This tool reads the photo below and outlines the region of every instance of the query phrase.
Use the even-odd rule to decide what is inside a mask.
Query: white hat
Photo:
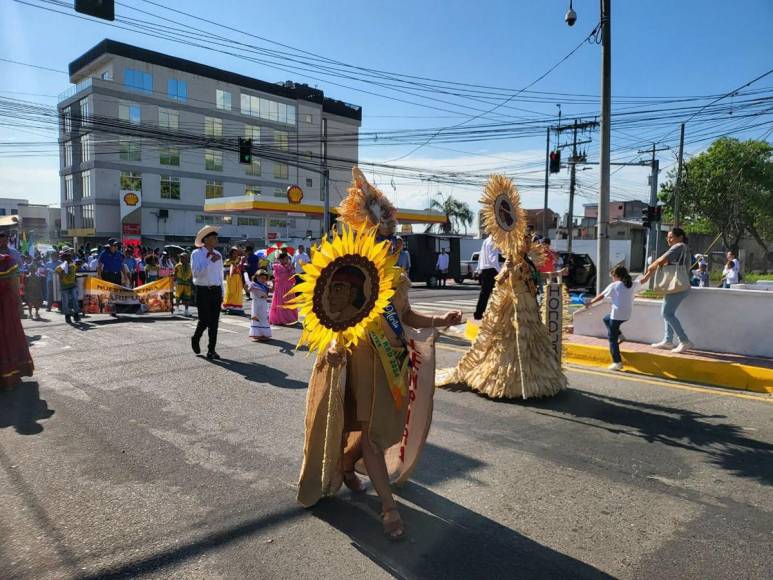
[[[197,233],[194,244],[196,247],[200,247],[204,246],[204,238],[211,234],[217,234],[220,228],[212,226],[205,226]]]

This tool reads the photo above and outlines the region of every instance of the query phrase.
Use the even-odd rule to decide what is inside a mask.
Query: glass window
[[[275,101],[268,101],[268,108],[269,114],[268,119],[272,121],[279,121],[279,112],[278,114],[279,103]]]
[[[241,112],[243,114],[268,120],[281,123],[294,125],[296,122],[296,107],[270,99],[249,95],[241,94]]]
[[[179,128],[179,112],[172,110],[163,108],[159,108],[159,127],[164,129],[177,131]]]
[[[233,221],[233,220],[232,216],[223,216],[222,219],[222,223],[226,225],[231,225]]]
[[[141,191],[142,187],[142,175],[140,172],[128,171],[122,171],[120,175],[120,190],[128,190]]]
[[[259,226],[263,224],[262,218],[252,217],[237,217],[237,225],[242,226]]]
[[[305,183],[307,188],[308,187],[313,187],[313,180],[310,178],[306,178]]]
[[[83,98],[85,99],[80,100],[80,104],[81,124],[85,125],[89,118],[89,107],[88,98]]]
[[[81,137],[81,162],[84,163],[88,162],[92,160],[92,138],[90,134],[88,134]]]
[[[160,196],[163,199],[171,199],[180,200],[180,178],[166,175],[161,175]]]
[[[128,102],[119,102],[119,120],[136,125],[141,124],[141,109],[139,104]]]
[[[245,187],[244,195],[255,196],[261,196],[261,190],[260,186],[253,184],[246,184]]]
[[[81,198],[88,198],[92,197],[91,182],[91,171],[85,171],[81,173],[82,185],[82,189]]]
[[[251,164],[247,165],[245,171],[246,175],[255,176],[260,176],[262,171],[261,164],[261,160],[253,157]]]
[[[63,149],[64,153],[64,168],[72,166],[72,142],[69,141],[64,143]]]
[[[167,86],[167,93],[168,97],[179,102],[187,102],[188,90],[187,81],[183,81],[175,79],[168,79]]]
[[[73,229],[76,227],[75,214],[75,207],[68,207],[66,210],[65,229]]]
[[[126,68],[124,71],[124,86],[131,90],[148,93],[149,94],[153,92],[152,74],[142,71],[130,68]]]
[[[285,131],[276,131],[276,129],[273,133],[274,143],[274,147],[280,150],[285,151],[289,151],[289,134]]]
[[[104,71],[100,76],[101,79],[104,80],[108,81],[112,80],[111,72],[108,70],[109,71]]]
[[[66,175],[64,179],[64,199],[67,201],[73,201],[73,175]]]
[[[253,146],[259,145],[260,143],[261,128],[257,126],[245,125],[245,129],[244,136],[247,139],[252,139],[253,143]]]
[[[296,125],[296,109],[295,105],[287,105],[287,112],[286,123],[289,125]]]
[[[84,228],[94,228],[94,205],[89,204],[81,206],[81,226]]]
[[[61,116],[62,122],[62,129],[64,133],[68,133],[72,130],[71,107],[67,107],[63,109]]]
[[[119,155],[121,160],[126,161],[132,161],[136,162],[141,161],[141,143],[140,139],[132,138],[122,138],[119,139]]]
[[[276,197],[282,198],[286,198],[286,189],[282,188],[274,188],[273,192],[273,196]],[[270,225],[274,225],[272,219],[272,224]]]
[[[240,109],[242,114],[247,115],[251,115],[250,99],[250,95],[242,93],[240,96]]]
[[[223,110],[231,111],[232,108],[231,93],[220,89],[216,89],[216,108]]]
[[[289,173],[289,168],[287,164],[277,162],[273,162],[273,174],[274,178],[281,179],[288,179]]]
[[[212,180],[206,182],[205,191],[205,199],[223,198],[223,183],[220,181]]]
[[[206,137],[221,138],[223,135],[223,124],[222,119],[210,117],[205,117],[204,128],[204,133]]]
[[[180,166],[180,156],[179,149],[175,146],[162,146],[159,151],[160,151],[160,165],[176,166]]]
[[[211,150],[207,149],[205,152],[205,169],[212,171],[223,171],[223,159],[221,151]]]
[[[304,117],[304,121],[309,124],[313,123],[313,115],[311,114],[305,114]]]

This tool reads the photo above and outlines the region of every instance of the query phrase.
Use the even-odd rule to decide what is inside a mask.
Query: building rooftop
[[[290,99],[304,100],[322,105],[325,112],[361,121],[362,117],[362,107],[325,97],[323,91],[307,85],[290,81],[279,83],[272,83],[207,65],[108,39],[104,39],[85,53],[70,63],[68,68],[72,83],[76,81],[78,73],[105,55],[114,55],[186,72],[197,75]]]

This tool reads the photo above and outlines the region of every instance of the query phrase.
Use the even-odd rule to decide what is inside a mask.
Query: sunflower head
[[[344,224],[341,233],[334,232],[331,238],[324,238],[316,248],[311,261],[303,266],[302,281],[291,290],[297,296],[289,301],[289,306],[297,309],[303,318],[303,329],[298,346],[307,345],[310,351],[324,352],[333,340],[349,350],[365,338],[371,325],[378,322],[378,317],[383,313],[394,293],[394,268],[397,257],[389,252],[390,242],[377,242],[375,229],[361,228],[357,230]]]
[[[502,175],[491,175],[487,183],[481,201],[481,217],[484,228],[491,235],[495,245],[510,258],[520,257],[525,249],[526,219],[525,213],[521,206],[519,193],[512,180]]]

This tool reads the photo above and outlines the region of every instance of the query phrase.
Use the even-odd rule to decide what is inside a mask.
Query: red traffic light
[[[549,173],[556,173],[560,172],[561,154],[560,150],[555,150],[549,153]]]

